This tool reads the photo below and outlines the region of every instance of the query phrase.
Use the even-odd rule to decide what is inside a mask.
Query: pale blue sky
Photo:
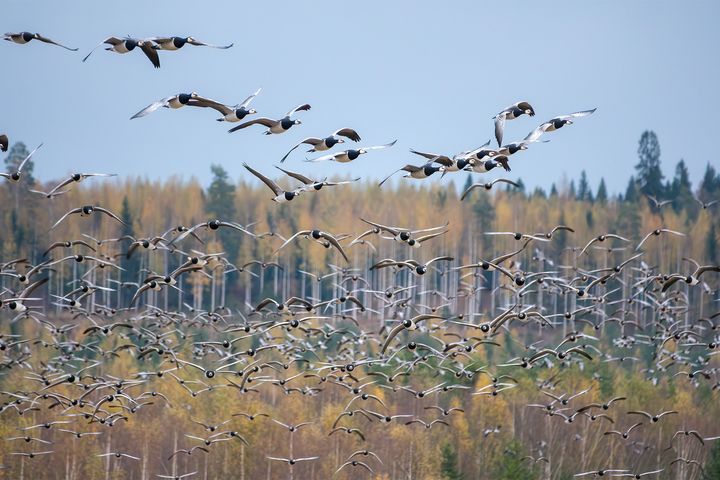
[[[492,116],[506,105],[524,99],[531,102],[539,115],[532,119],[526,117],[507,123],[506,140],[521,139],[537,124],[556,115],[594,107],[599,111],[513,158],[513,177],[520,176],[528,186],[547,186],[565,176],[576,179],[584,168],[594,188],[603,175],[611,191],[623,190],[635,164],[638,138],[644,129],[654,129],[660,137],[665,174],[671,174],[676,162],[684,157],[696,185],[708,161],[718,165],[714,143],[719,103],[720,2],[620,1],[412,2],[408,1],[314,2],[175,1],[133,2],[4,0],[1,20],[4,31],[35,31],[81,50],[75,53],[34,42],[26,46],[0,43],[2,106],[0,110],[0,130],[32,147],[42,141],[46,146],[36,161],[36,176],[46,181],[73,171],[142,174],[155,179],[167,174],[194,175],[207,184],[210,163],[221,163],[235,179],[247,175],[241,164],[245,161],[268,173],[290,146],[306,136],[321,136],[346,125],[358,129],[366,146],[400,139],[394,149],[372,153],[351,164],[305,164],[300,153],[287,160],[286,167],[315,175],[347,174],[379,178],[406,163],[420,163],[407,148],[450,154],[477,146],[493,136]],[[304,124],[283,135],[265,137],[258,126],[232,134],[225,133],[230,124],[214,122],[215,112],[201,109],[164,110],[131,122],[129,117],[152,101],[175,93],[192,91],[234,104],[262,85],[263,91],[254,104],[261,115],[276,116],[305,101],[314,108],[299,115]],[[139,51],[124,56],[98,50],[85,65],[80,59],[107,35],[125,36],[190,35],[213,44],[236,43],[229,51],[187,47],[178,52],[161,52],[162,69],[156,71]]]

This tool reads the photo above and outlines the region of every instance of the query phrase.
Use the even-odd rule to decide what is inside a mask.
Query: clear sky
[[[36,160],[36,176],[47,181],[72,171],[141,174],[155,179],[173,173],[210,181],[209,163],[221,163],[236,179],[249,174],[241,167],[244,161],[268,173],[290,147],[306,136],[323,136],[345,125],[357,128],[366,146],[399,139],[394,149],[371,153],[352,164],[305,164],[298,149],[286,167],[317,175],[347,174],[378,178],[407,163],[420,163],[408,148],[451,154],[480,145],[493,136],[492,115],[517,100],[529,100],[538,115],[507,122],[506,140],[521,139],[539,123],[556,115],[598,106],[596,114],[546,138],[553,140],[512,157],[512,178],[520,176],[529,187],[548,186],[564,176],[576,179],[584,168],[594,188],[603,175],[613,193],[623,190],[637,160],[637,140],[644,129],[654,129],[660,138],[664,171],[671,175],[677,160],[685,158],[696,186],[707,162],[718,164],[715,142],[720,95],[720,28],[720,1],[508,1],[416,2],[406,1],[142,2],[4,0],[0,20],[5,31],[35,31],[81,50],[75,53],[35,42],[28,45],[0,44],[2,104],[0,108],[0,130],[32,147],[42,141],[46,146]],[[280,136],[263,136],[260,125],[232,134],[225,133],[230,124],[214,122],[215,112],[203,109],[161,110],[147,117],[130,121],[129,117],[154,100],[190,90],[225,103],[238,103],[259,86],[264,89],[253,105],[261,115],[280,116],[299,103],[310,102],[313,110],[299,114],[303,124]],[[81,58],[106,36],[134,36],[190,35],[212,44],[236,43],[229,51],[187,47],[178,52],[161,52],[162,69],[156,70],[140,52],[120,55],[99,50],[84,64]]]

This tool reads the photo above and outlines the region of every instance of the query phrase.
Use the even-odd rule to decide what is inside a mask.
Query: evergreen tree
[[[608,194],[606,184],[604,180],[604,178],[601,178],[600,182],[596,196],[596,201],[600,203],[601,205],[605,205],[607,202],[608,198]]]
[[[720,188],[720,175],[718,175],[714,167],[708,163],[707,167],[699,188],[699,197],[703,202],[707,202],[717,198]]]
[[[235,199],[235,186],[231,184],[226,170],[220,165],[214,164],[210,166],[213,174],[213,180],[207,192],[207,197],[205,207],[208,214],[219,220],[230,222],[235,221],[236,216]],[[237,231],[225,228],[221,228],[216,232],[228,257],[233,264],[236,260],[240,243],[240,238]]]
[[[641,136],[639,143],[638,150],[639,163],[635,167],[637,174],[637,179],[640,185],[641,192],[647,195],[651,195],[659,199],[664,197],[664,190],[662,181],[664,177],[661,170],[660,161],[660,145],[656,134],[652,131],[645,131]]]
[[[121,280],[124,282],[138,282],[142,280],[136,277],[140,267],[140,259],[143,249],[139,249],[128,259],[121,257],[123,271],[121,271]],[[134,237],[135,233],[133,223],[133,218],[128,197],[124,195],[120,215],[121,220],[126,224],[122,226],[121,232],[121,236],[130,236]],[[130,301],[133,293],[125,289],[121,289],[121,299],[123,304]]]
[[[578,187],[577,195],[576,199],[582,201],[586,201],[593,202],[593,196],[589,184],[585,170],[581,171],[581,175]]]
[[[463,192],[472,186],[473,183],[472,174],[468,174],[466,180],[465,184],[463,188]]]
[[[558,195],[558,191],[556,186],[554,182],[553,182],[551,186],[550,192],[550,196],[551,198],[559,196]]]
[[[499,455],[496,463],[494,475],[491,477],[495,480],[529,480],[539,478],[533,468],[534,466],[523,461],[521,451],[522,446],[517,441],[513,441],[505,450],[504,455]]]
[[[694,200],[692,191],[692,187],[689,178],[689,173],[685,162],[681,159],[676,166],[674,179],[670,185],[670,197],[673,201],[673,207],[677,213],[685,208],[690,214],[694,219],[698,210],[698,206]]]
[[[638,201],[639,197],[638,186],[637,182],[633,176],[631,176],[627,186],[625,195],[624,196],[624,202],[632,203]]]
[[[442,456],[440,470],[442,480],[462,480],[463,476],[458,470],[457,466],[458,462],[457,454],[454,447],[451,443],[447,442],[442,446]]]
[[[569,190],[568,194],[570,198],[576,198],[576,190],[574,181],[573,179],[570,183]]]
[[[703,480],[720,480],[720,442],[715,441],[713,446],[708,460],[704,468],[703,477],[702,475]]]

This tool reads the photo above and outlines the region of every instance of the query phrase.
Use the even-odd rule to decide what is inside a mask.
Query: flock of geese
[[[327,435],[340,437],[348,453],[334,469],[356,477],[377,472],[391,459],[372,449],[373,438],[365,433],[366,425],[402,423],[416,435],[443,428],[452,436],[449,418],[464,414],[464,409],[448,406],[450,396],[461,395],[464,402],[513,394],[520,371],[583,368],[595,362],[638,362],[641,352],[651,352],[653,359],[646,376],[655,385],[663,377],[687,389],[705,382],[718,391],[719,311],[703,315],[697,307],[716,300],[718,266],[678,258],[676,271],[661,271],[642,249],[652,242],[681,241],[686,233],[659,226],[636,244],[621,234],[605,233],[589,239],[573,238],[574,228],[562,224],[543,232],[483,232],[486,236],[516,241],[511,251],[488,252],[463,265],[451,253],[424,260],[423,247],[450,232],[451,226],[386,225],[373,219],[359,219],[357,232],[328,232],[313,226],[287,234],[259,231],[225,217],[190,225],[165,225],[168,230],[151,237],[95,239],[89,226],[83,237],[48,243],[42,260],[2,259],[0,375],[21,370],[22,383],[4,386],[0,415],[6,420],[28,414],[42,419],[5,440],[20,447],[9,456],[38,461],[53,455],[53,439],[66,435],[79,439],[101,437],[113,425],[131,421],[140,409],[178,408],[184,399],[164,397],[162,384],[179,383],[191,398],[230,388],[240,396],[275,389],[315,401],[330,391],[342,394],[348,402]],[[284,297],[278,291],[254,304],[228,308],[242,302],[232,299],[211,310],[182,302],[189,276],[213,278],[254,268],[291,268],[279,260],[284,249],[297,240],[335,253],[336,262],[328,263],[325,271],[296,273],[319,287]],[[576,391],[565,389],[556,378],[537,382],[538,402],[526,407],[557,423],[596,422],[607,425],[603,442],[629,442],[639,431],[655,429],[684,412],[621,410],[633,392],[599,402],[584,401],[595,385]],[[503,144],[506,122],[535,114],[533,106],[522,100],[502,110],[493,118],[497,148],[486,144],[451,156],[410,150],[425,162],[398,169],[414,180],[461,171],[484,173],[499,166],[509,172],[511,157],[552,133],[593,113],[595,109],[557,116],[537,126],[521,141]],[[185,436],[188,443],[157,463],[163,465],[177,456],[211,455],[225,444],[244,443],[243,422],[260,421],[288,432],[290,447],[264,453],[268,462],[280,464],[291,474],[302,465],[323,460],[310,445],[300,445],[306,453],[296,457],[292,444],[315,419],[274,418],[264,412],[229,414],[201,423]],[[280,117],[245,119],[258,113],[251,104],[261,92],[260,88],[237,105],[224,104],[190,92],[159,99],[132,116],[135,120],[163,108],[202,107],[217,111],[221,122],[239,123],[230,132],[261,124],[267,134],[281,134],[302,123],[294,117],[310,110],[310,104],[301,104]],[[647,459],[638,455],[637,465],[604,464],[574,473],[575,477],[659,478],[676,469],[702,469],[701,458],[683,458],[678,444],[692,441],[705,448],[718,437],[702,431],[681,429],[674,434],[669,449],[679,452],[675,459],[640,472]],[[188,37],[108,38],[97,46],[122,55],[139,48],[158,69],[160,51],[175,51],[187,45],[227,49]],[[274,242],[272,259],[256,259],[234,266],[225,253],[204,251],[219,229],[259,242]],[[311,178],[276,165],[277,169],[300,185],[285,188],[246,163],[245,168],[269,188],[274,202],[289,202],[299,195],[355,182]],[[278,163],[283,163],[302,145],[309,153],[326,152],[341,144],[362,140],[356,129],[343,127],[326,136],[308,137],[292,146]],[[137,271],[138,283],[117,281],[129,258],[139,255],[171,255],[177,266],[167,271]],[[53,232],[64,224],[95,215],[120,227],[124,222],[115,212],[91,202],[66,211],[48,229]],[[123,355],[156,362],[151,370],[127,373],[120,378],[103,373],[103,367]],[[380,243],[392,245],[397,257],[377,259],[368,269],[352,265],[350,251],[375,248]],[[392,143],[335,151],[306,161],[353,162],[366,153],[392,147]],[[89,178],[108,178],[113,174],[75,173],[40,195],[50,200]],[[543,253],[560,234],[570,236],[572,265]],[[381,397],[411,395],[421,408],[419,413],[389,411]],[[488,311],[466,310],[467,300],[488,287],[498,299]],[[3,38],[18,45],[36,41],[76,51],[39,34],[7,33]],[[75,278],[55,294],[46,293],[59,268],[74,267]],[[110,451],[97,455],[109,462],[136,462],[142,459],[137,451]],[[526,458],[551,476],[552,461],[538,447]],[[14,189],[37,147],[14,171],[1,174]],[[463,200],[478,188],[517,184],[507,178],[473,184],[461,195]],[[501,361],[481,366],[475,354],[490,348]],[[195,476],[198,471],[178,471],[156,473],[157,478],[178,479]],[[524,345],[524,355],[509,358],[504,353],[507,341]],[[9,325],[34,325],[31,337],[11,333]],[[178,307],[161,306],[162,293],[179,295]],[[605,267],[584,268],[590,258],[605,254]],[[116,292],[132,289],[131,301],[122,303]],[[39,361],[40,349],[54,352],[48,361]],[[421,386],[432,371],[438,383]],[[0,147],[6,152],[9,137],[0,135]],[[520,260],[531,255],[538,269]],[[438,282],[452,274],[458,283]],[[481,378],[489,380],[479,388],[474,381]],[[52,305],[63,313],[51,315]],[[201,331],[204,340],[192,340]]]

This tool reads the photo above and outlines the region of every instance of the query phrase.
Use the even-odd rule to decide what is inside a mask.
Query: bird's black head
[[[173,43],[176,48],[181,48],[189,41],[190,37],[183,38],[181,37],[173,37]]]
[[[71,179],[76,182],[80,181],[82,179],[82,175],[79,173],[75,173],[71,175]]]
[[[21,35],[24,41],[27,42],[31,41],[34,37],[34,36],[32,33],[28,32],[22,32]]]
[[[128,51],[132,51],[138,44],[138,42],[136,40],[132,39],[128,39],[126,40],[125,41],[125,46]]]
[[[321,238],[322,234],[323,233],[319,230],[316,229],[312,230],[311,235],[313,238],[317,240],[317,239]]]
[[[190,94],[182,93],[178,95],[178,101],[183,105],[187,105],[188,103],[192,98],[192,94]]]
[[[522,239],[522,233],[518,232],[515,232],[513,236],[515,240],[519,240]]]
[[[284,196],[287,201],[290,201],[296,196],[294,192],[290,192],[286,191],[285,193],[284,191]]]
[[[569,123],[571,123],[566,119],[557,119],[553,120],[553,125],[555,129],[559,129],[563,127],[565,125]]]
[[[90,205],[86,205],[86,206],[81,207],[81,210],[82,214],[88,215],[92,213],[94,211],[94,207]]]
[[[399,238],[403,241],[408,241],[410,238],[410,232],[404,231],[399,234]]]
[[[407,242],[407,244],[410,246],[414,246],[416,244],[416,240],[411,238],[411,240],[410,238]]]
[[[210,220],[207,225],[212,230],[217,230],[220,226],[220,221],[218,220]]]
[[[416,267],[416,273],[419,275],[423,275],[426,273],[427,269],[427,267],[423,265],[419,265],[421,266]]]
[[[20,172],[13,172],[10,176],[13,181],[18,181],[21,177],[21,176]]]

